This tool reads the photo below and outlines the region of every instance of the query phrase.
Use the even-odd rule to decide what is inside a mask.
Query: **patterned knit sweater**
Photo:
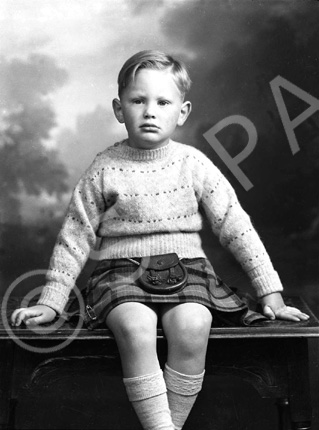
[[[207,217],[212,229],[224,247],[229,249],[248,275],[258,297],[274,292],[282,291],[281,282],[259,237],[252,225],[250,219],[239,203],[232,187],[215,165],[200,151],[190,146],[172,141],[164,147],[150,150],[143,150],[129,147],[125,140],[98,154],[75,188],[70,203],[64,222],[53,251],[47,276],[47,282],[43,289],[38,304],[44,304],[53,308],[59,313],[63,311],[75,282],[88,258],[99,260],[154,255],[176,252],[180,258],[206,257],[201,245],[199,233],[203,225],[203,215]]]

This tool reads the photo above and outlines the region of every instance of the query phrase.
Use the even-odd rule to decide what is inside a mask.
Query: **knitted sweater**
[[[283,290],[278,274],[274,269],[267,253],[247,214],[240,205],[232,187],[215,165],[200,151],[190,146],[172,141],[167,145],[158,149],[144,150],[129,147],[125,140],[98,154],[77,185],[74,190],[66,216],[51,257],[47,280],[38,303],[52,307],[60,314],[63,310],[76,280],[88,258],[99,260],[154,255],[176,252],[180,258],[206,257],[201,245],[199,233],[203,225],[203,214],[207,217],[213,231],[218,236],[220,243],[231,251],[249,277],[258,297]]]

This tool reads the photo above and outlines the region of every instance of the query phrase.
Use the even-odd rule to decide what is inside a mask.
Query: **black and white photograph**
[[[0,430],[319,430],[319,2],[315,0],[0,0]]]

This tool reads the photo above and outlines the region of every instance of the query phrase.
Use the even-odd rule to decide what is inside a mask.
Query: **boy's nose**
[[[150,105],[146,105],[145,108],[144,114],[144,118],[155,118],[155,113],[154,108]]]
[[[150,118],[155,118],[155,115],[151,114],[147,112],[144,114],[144,118],[147,118],[145,119]]]

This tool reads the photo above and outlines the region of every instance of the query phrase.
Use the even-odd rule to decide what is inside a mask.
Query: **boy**
[[[91,278],[88,289],[89,311],[86,320],[93,325],[105,323],[112,331],[119,347],[126,390],[144,429],[181,429],[195,401],[203,380],[207,344],[214,311],[240,315],[242,321],[247,310],[237,297],[219,282],[202,248],[199,233],[202,227],[202,209],[223,246],[230,250],[249,276],[262,305],[264,314],[270,319],[279,318],[295,321],[305,320],[309,317],[295,308],[286,307],[281,297],[282,285],[261,242],[248,217],[241,207],[231,186],[218,169],[199,150],[170,140],[175,128],[183,125],[191,111],[191,103],[183,98],[190,88],[191,82],[184,64],[158,51],[141,51],[126,61],[119,74],[119,97],[113,100],[114,113],[118,121],[125,124],[129,138],[99,153],[74,190],[67,215],[57,241],[51,260],[46,283],[37,306],[15,311],[12,317],[13,324],[39,324],[50,321],[63,310],[76,279],[100,236],[99,262]],[[146,258],[156,257],[156,263],[161,264],[174,254],[187,270],[187,282],[180,289],[169,294],[146,290],[135,268]],[[159,365],[156,349],[156,327],[160,319],[168,344],[168,356],[163,375]],[[170,267],[168,284],[174,285],[175,268]],[[151,271],[150,282],[155,285],[163,281]]]

